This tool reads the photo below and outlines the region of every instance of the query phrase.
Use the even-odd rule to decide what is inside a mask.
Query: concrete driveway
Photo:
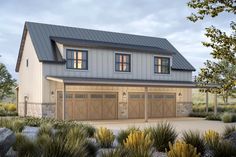
[[[172,124],[176,129],[179,134],[180,134],[184,131],[191,130],[198,130],[202,133],[210,129],[214,130],[220,133],[222,133],[226,125],[236,125],[236,123],[228,123],[228,124],[218,121],[211,121],[205,120],[202,118],[195,118],[186,117],[182,118],[174,118],[154,119],[150,119],[146,124],[143,119],[125,120],[118,120],[100,121],[86,122],[90,124],[91,124],[97,128],[101,127],[105,127],[110,129],[114,131],[115,133],[120,130],[123,129],[125,129],[133,126],[138,127],[141,129],[146,128],[144,127],[154,126],[158,123],[165,121],[166,121]]]

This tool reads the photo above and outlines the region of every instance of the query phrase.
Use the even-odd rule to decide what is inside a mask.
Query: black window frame
[[[170,74],[170,69],[171,71],[170,64],[170,59],[171,58],[167,57],[154,56],[154,73],[157,74]],[[168,65],[162,65],[163,59],[167,59],[168,61]],[[168,68],[168,72],[163,71],[163,67],[166,68]],[[158,63],[158,59],[161,59],[161,64]],[[161,71],[159,73],[158,71],[159,67],[161,67]],[[156,62],[157,59],[157,64]]]
[[[115,72],[131,72],[131,54],[123,53],[115,53]],[[116,61],[116,57],[117,55],[122,56],[122,61],[120,62],[121,61]],[[129,56],[129,58],[128,62],[124,62],[124,56]],[[125,64],[128,65],[129,68],[128,71],[126,71],[124,70],[124,66]],[[120,67],[120,63],[122,68],[121,70],[116,68],[117,66]]]
[[[88,51],[86,50],[68,49],[66,49],[66,67],[67,69],[80,70],[88,70]],[[86,65],[85,68],[81,68],[75,67],[77,68],[71,67],[68,66],[68,61],[70,61],[68,60],[73,61],[73,64],[76,60],[76,66],[77,66],[79,61],[81,61],[83,65],[83,62],[87,62],[84,64]],[[69,59],[68,56],[68,51],[71,51],[76,52],[76,58],[74,59]],[[78,59],[78,53],[82,53],[82,59]],[[86,57],[84,60],[83,57],[83,53],[86,53]]]

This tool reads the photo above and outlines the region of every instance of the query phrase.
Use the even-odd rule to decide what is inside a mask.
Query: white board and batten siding
[[[54,76],[78,77],[104,78],[127,79],[155,80],[164,80],[187,81],[192,81],[192,71],[171,71],[170,74],[154,74],[154,58],[155,54],[147,53],[133,52],[129,52],[117,51],[101,49],[79,48],[68,47],[64,47],[60,44],[56,44],[65,58],[66,48],[72,49],[87,50],[88,52],[88,70],[80,70],[66,69],[66,65],[62,64],[43,64],[43,73],[44,77],[49,75]],[[126,53],[131,54],[131,72],[115,72],[115,53]],[[170,56],[171,61],[172,63],[172,59]]]

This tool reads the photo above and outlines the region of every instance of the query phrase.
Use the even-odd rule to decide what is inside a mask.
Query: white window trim
[[[172,61],[173,57],[172,56],[164,55],[153,55],[152,58],[152,70],[154,75],[162,76],[166,76],[171,75],[172,71],[171,69],[172,65]],[[154,58],[157,57],[163,57],[171,59],[170,60],[170,73],[169,74],[155,73],[154,68],[155,68],[154,65],[155,67],[154,62]]]
[[[133,73],[133,61],[132,57],[133,59],[133,54],[130,52],[116,51],[114,51],[113,58],[113,72],[116,74],[125,74],[129,75]],[[115,68],[116,64],[115,59],[116,54],[129,54],[131,58],[130,59],[130,64],[131,68],[130,66],[130,71],[128,72],[120,71],[116,71]]]

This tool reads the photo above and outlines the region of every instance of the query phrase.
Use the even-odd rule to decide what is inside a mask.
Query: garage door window
[[[96,98],[94,99],[103,98],[103,95],[101,94],[91,94],[91,98]]]
[[[87,98],[87,94],[75,94],[75,98],[80,99],[82,99]]]
[[[116,95],[107,94],[106,93],[105,98],[109,99],[113,99],[116,98]]]

